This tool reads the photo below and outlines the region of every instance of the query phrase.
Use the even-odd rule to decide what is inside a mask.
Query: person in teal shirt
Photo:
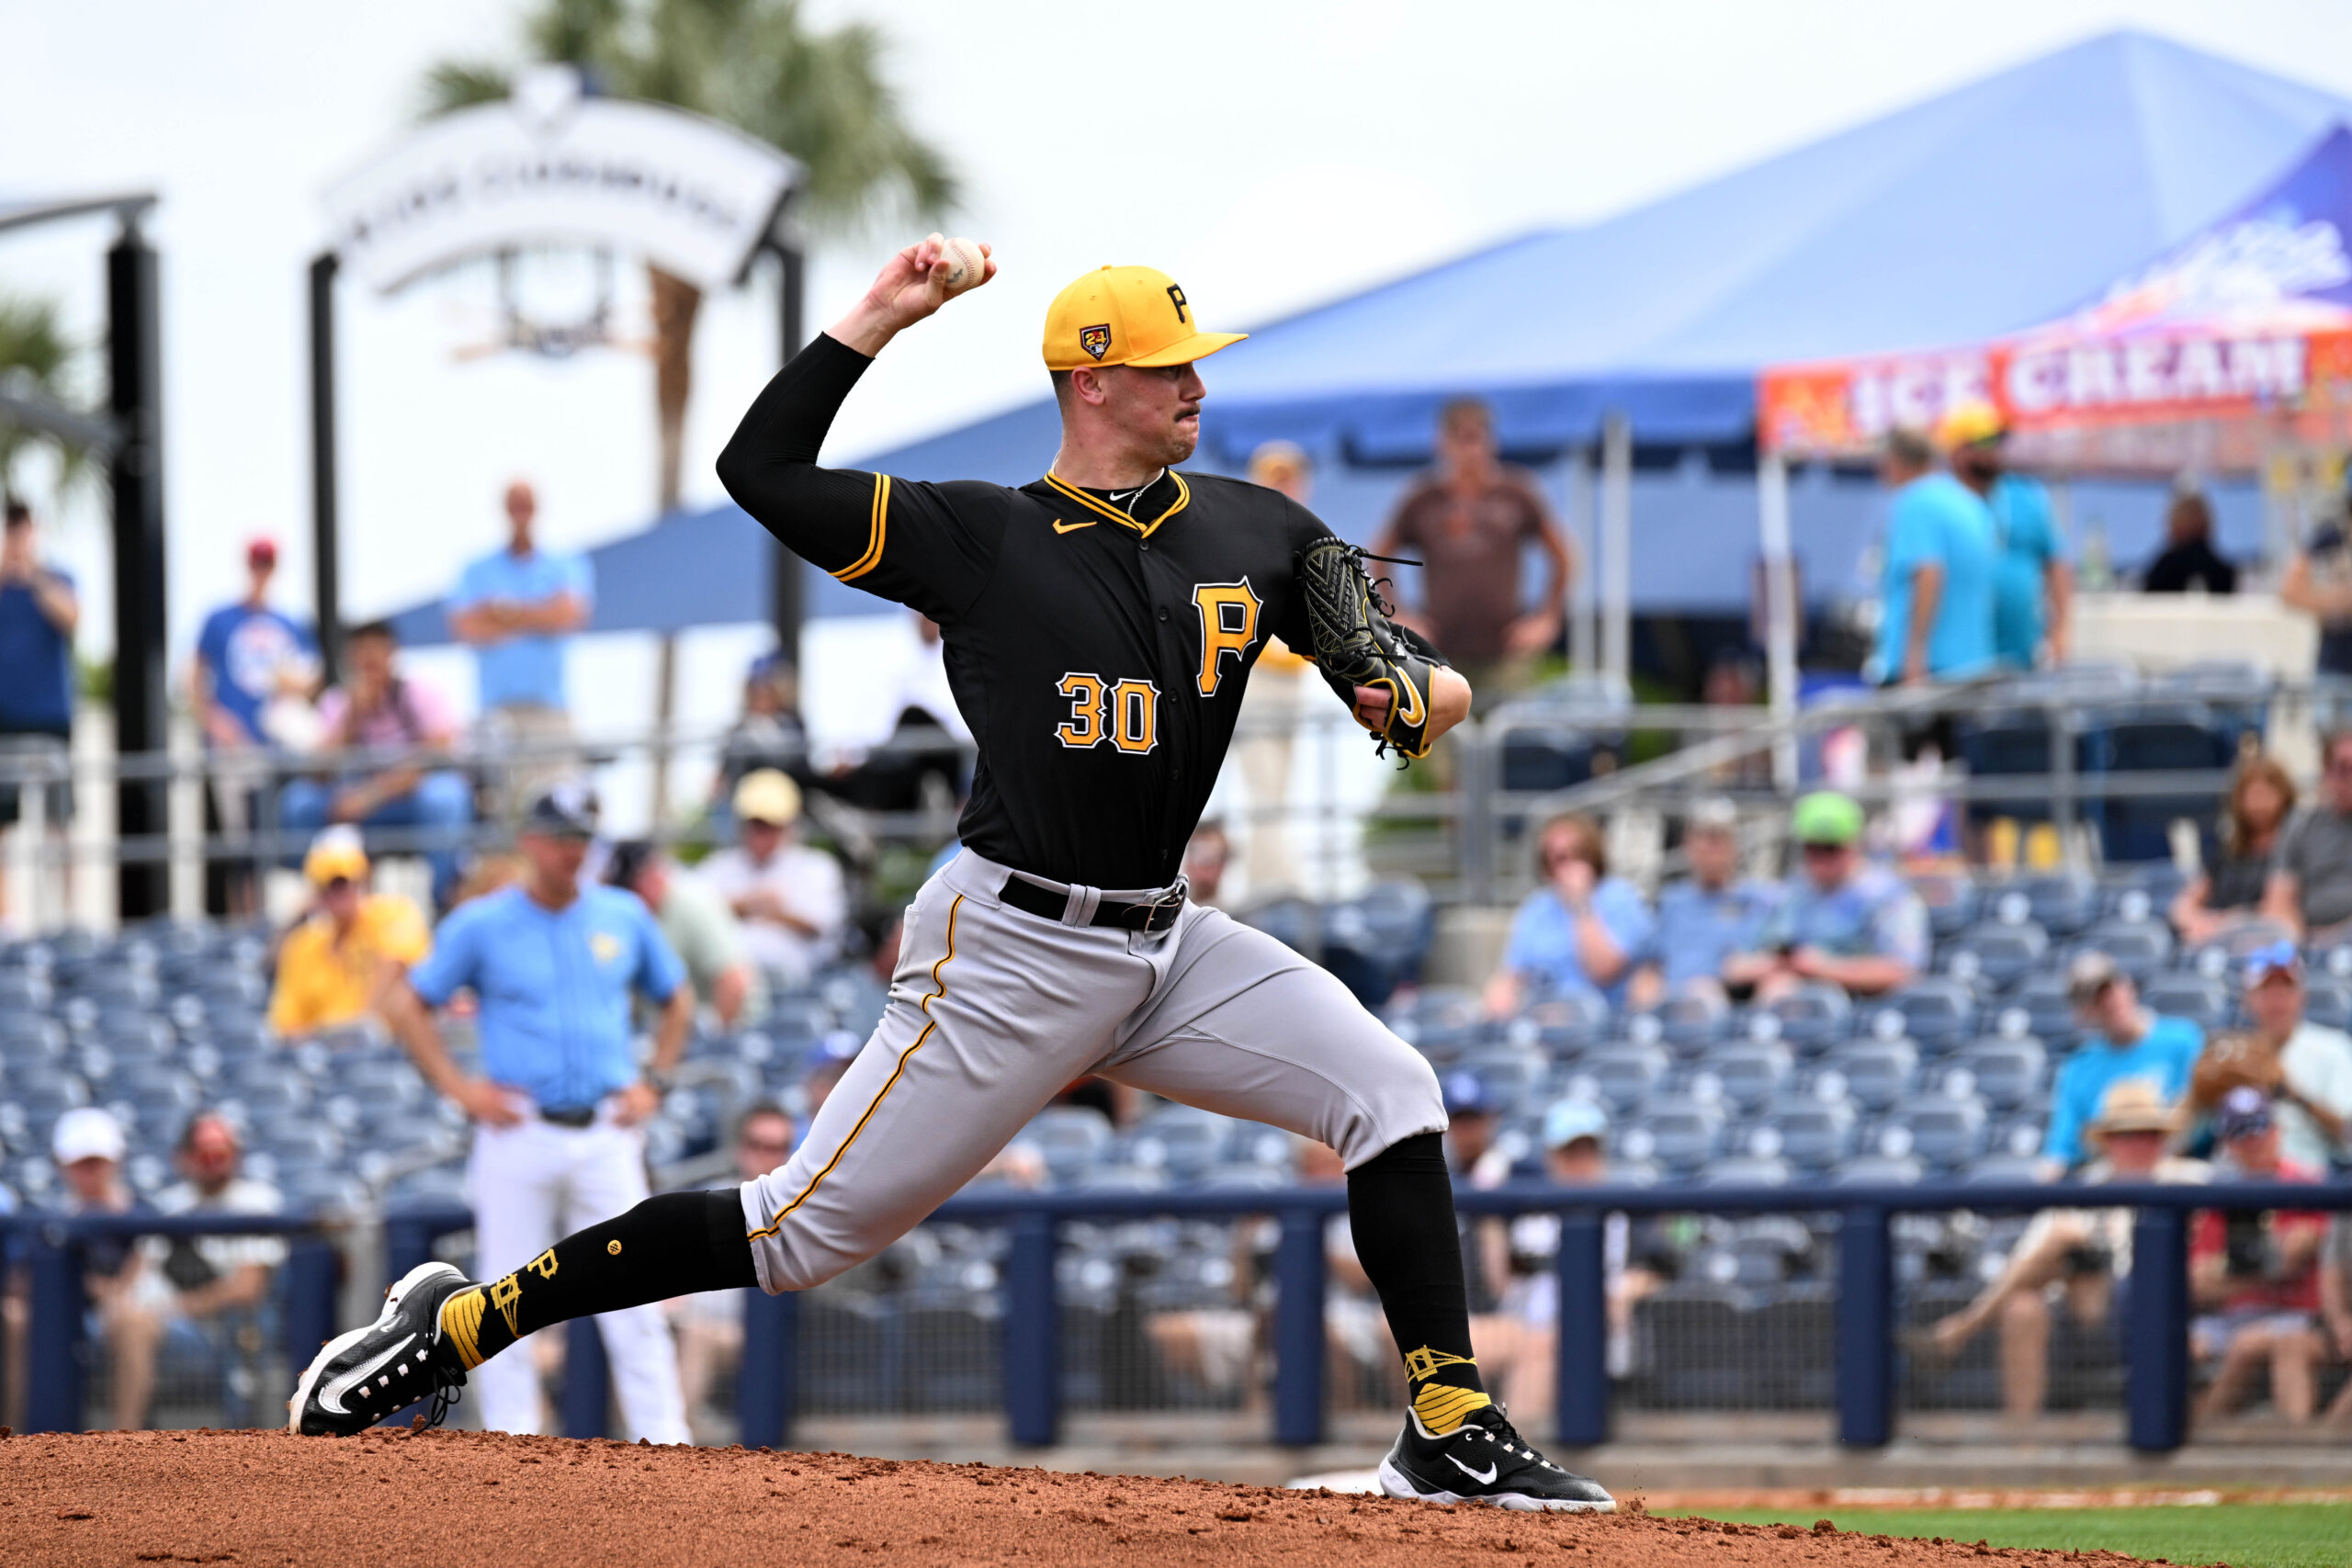
[[[2086,1038],[2062,1063],[2054,1083],[2042,1156],[2046,1172],[2053,1179],[2087,1157],[2084,1137],[2115,1083],[2129,1079],[2148,1080],[2162,1105],[2177,1107],[2188,1088],[2192,1069],[2205,1044],[2204,1031],[2190,1020],[2154,1013],[2141,1002],[2132,981],[2105,953],[2087,950],[2075,955],[2067,971],[2068,996],[2077,1017],[2086,1027]]]
[[[1874,662],[1878,680],[1886,683],[1968,679],[1995,668],[1994,635],[1995,529],[1991,513],[1983,500],[1950,474],[1932,471],[1934,454],[1928,442],[1915,432],[1898,431],[1889,436],[1881,476],[1894,492],[1883,567],[1883,612]]]
[[[1985,502],[1993,520],[1996,552],[1993,636],[1996,660],[2002,668],[2030,671],[2046,641],[2052,663],[2062,662],[2067,649],[2072,573],[2047,488],[2037,479],[2003,469],[2006,430],[1997,412],[1986,404],[1973,401],[1953,411],[1939,426],[1957,479]]]

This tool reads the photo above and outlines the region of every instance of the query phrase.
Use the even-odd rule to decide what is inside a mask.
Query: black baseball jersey
[[[1147,889],[1172,882],[1231,739],[1247,675],[1272,636],[1301,649],[1312,645],[1292,573],[1295,555],[1330,532],[1316,516],[1276,491],[1225,477],[1167,471],[1140,493],[1086,491],[1050,476],[1017,489],[971,480],[935,484],[815,466],[833,413],[871,360],[823,335],[780,371],[753,404],[718,462],[718,475],[735,499],[787,547],[845,582],[914,608],[940,624],[950,686],[978,746],[978,762],[959,836],[978,854],[1042,877],[1112,889]]]

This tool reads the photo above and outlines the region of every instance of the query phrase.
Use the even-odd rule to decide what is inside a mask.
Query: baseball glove
[[[1357,687],[1385,688],[1391,698],[1385,722],[1377,731],[1376,754],[1384,755],[1392,747],[1406,758],[1424,758],[1430,745],[1429,700],[1432,671],[1446,662],[1431,645],[1392,623],[1393,606],[1384,600],[1363,565],[1365,551],[1329,536],[1300,553],[1295,566],[1313,637],[1312,656],[1327,683],[1353,708]]]

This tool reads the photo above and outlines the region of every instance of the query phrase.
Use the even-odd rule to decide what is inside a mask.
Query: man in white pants
[[[681,1055],[695,1005],[691,984],[651,915],[635,894],[579,880],[585,852],[595,828],[596,800],[578,784],[560,784],[529,808],[518,842],[530,871],[523,883],[459,907],[439,927],[431,953],[413,969],[385,1007],[390,1025],[429,1081],[478,1123],[469,1173],[482,1274],[511,1280],[526,1269],[554,1271],[553,1243],[569,1232],[630,1209],[649,1196],[640,1122],[659,1107],[664,1075]],[[598,1316],[628,1435],[658,1443],[689,1442],[673,1345],[660,1306],[649,1303]],[[527,1435],[538,1431],[541,1402],[532,1359],[519,1354],[485,1368],[477,1381],[486,1427]],[[477,994],[484,1078],[469,1078],[453,1063],[428,1009],[445,1006],[461,987]],[[641,1077],[634,1061],[628,1004],[633,989],[661,1005],[652,1066]]]

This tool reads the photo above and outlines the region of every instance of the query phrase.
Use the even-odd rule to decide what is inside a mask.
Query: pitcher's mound
[[[2077,1567],[2110,1554],[1995,1551],[1838,1533],[1650,1517],[1632,1507],[1612,1516],[1541,1515],[1428,1506],[1323,1492],[739,1450],[670,1449],[458,1432],[379,1432],[353,1439],[295,1438],[278,1433],[214,1432],[19,1437],[0,1440],[0,1561],[14,1565],[227,1562],[248,1568],[290,1563],[418,1568],[607,1563],[628,1568],[693,1568],[841,1562],[872,1565],[1260,1563],[1388,1568],[1498,1562],[1497,1552],[1632,1565],[1690,1564],[1712,1568],[1937,1568],[1996,1556]]]

